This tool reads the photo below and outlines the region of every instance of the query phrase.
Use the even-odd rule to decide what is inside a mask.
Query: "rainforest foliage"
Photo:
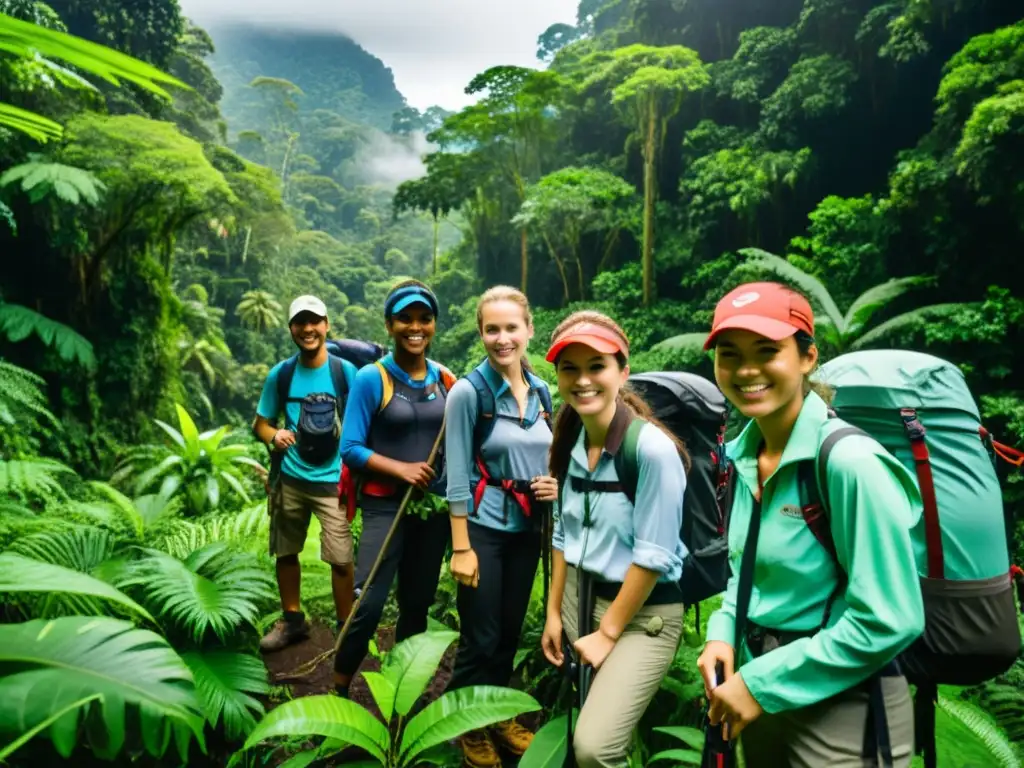
[[[698,344],[718,296],[746,278],[787,280],[809,292],[822,319],[819,340],[826,358],[851,349],[894,346],[929,351],[962,367],[990,429],[1011,445],[1024,447],[1024,272],[1015,265],[1024,249],[1024,23],[1017,0],[580,0],[577,22],[539,30],[536,68],[496,65],[465,83],[476,102],[458,112],[408,107],[384,63],[341,35],[273,31],[245,24],[203,29],[184,16],[176,0],[0,0],[0,549],[0,753],[47,760],[56,753],[125,758],[135,750],[170,757],[194,743],[241,745],[265,712],[288,695],[269,687],[254,642],[276,610],[262,484],[267,453],[246,434],[267,370],[293,350],[283,313],[296,294],[316,293],[330,309],[332,333],[384,342],[382,300],[396,277],[428,280],[443,304],[432,356],[461,374],[479,362],[474,299],[496,282],[523,287],[535,307],[536,354],[567,310],[592,305],[619,319],[633,340],[633,369],[712,370]],[[945,691],[940,715],[941,749],[951,765],[1017,765],[1024,745],[1024,665],[981,689]],[[691,624],[679,657],[642,729],[636,763],[675,743],[653,727],[697,723],[696,651],[700,629]],[[539,593],[524,630],[519,660],[526,689],[549,709],[558,683],[539,657]],[[321,614],[329,611],[329,575],[313,557],[303,565]],[[1000,465],[1007,507],[1019,518],[1024,504],[1020,470]],[[449,578],[434,615],[451,628],[457,622]],[[12,648],[31,644],[46,663],[30,673]],[[436,636],[423,663],[433,669],[441,653]],[[1024,528],[1015,528],[1016,560],[1024,560]],[[127,722],[116,714],[125,704],[144,714]]]

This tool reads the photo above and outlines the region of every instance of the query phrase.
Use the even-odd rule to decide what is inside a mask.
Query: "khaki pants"
[[[643,607],[635,615],[594,677],[584,706],[576,723],[573,745],[578,768],[620,768],[626,765],[633,730],[643,715],[672,663],[682,635],[684,606],[680,603]],[[562,603],[563,628],[573,644],[578,638],[577,580],[576,569],[569,565]],[[608,600],[597,598],[593,618],[595,629],[610,604]]]
[[[269,552],[272,557],[298,555],[304,548],[311,515],[316,515],[321,527],[321,560],[332,565],[345,566],[353,563],[353,543],[349,524],[344,510],[340,505],[336,486],[333,493],[313,484],[306,484],[283,477],[271,489],[269,504],[271,521],[270,525]]]
[[[866,726],[869,694],[867,688],[859,687],[847,691],[820,703],[794,711],[763,715],[745,729],[740,736],[747,768],[871,768],[883,764],[881,760],[865,759],[862,754]],[[906,678],[901,677],[883,677],[882,683],[894,768],[909,768],[913,757],[914,743],[913,707]]]

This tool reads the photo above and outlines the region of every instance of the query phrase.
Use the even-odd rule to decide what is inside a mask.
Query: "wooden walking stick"
[[[360,606],[363,597],[367,594],[387,551],[391,541],[402,519],[415,487],[409,484],[387,534],[364,584],[362,591],[355,601],[349,614],[345,621],[332,649],[324,652],[291,672],[281,673],[275,676],[275,681],[279,682],[307,677],[325,660],[338,653],[349,631],[352,622]],[[426,462],[433,465],[441,446],[446,426],[446,413],[442,417],[442,423]]]

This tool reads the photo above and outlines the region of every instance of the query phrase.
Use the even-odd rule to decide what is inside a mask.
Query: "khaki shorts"
[[[313,492],[301,483],[282,478],[271,490],[269,505],[271,518],[269,544],[270,555],[274,557],[298,555],[304,548],[311,516],[316,515],[321,527],[321,560],[332,565],[343,566],[353,563],[353,543],[349,524],[344,510],[341,506],[337,493],[326,495],[318,488]]]

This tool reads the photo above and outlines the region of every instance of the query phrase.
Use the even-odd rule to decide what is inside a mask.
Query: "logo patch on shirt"
[[[780,508],[780,513],[785,516],[792,517],[803,517],[802,509],[799,506],[791,504],[785,504]]]

